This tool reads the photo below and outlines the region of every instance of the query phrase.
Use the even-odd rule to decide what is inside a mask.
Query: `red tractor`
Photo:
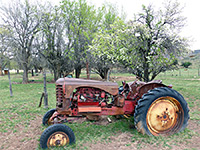
[[[75,137],[73,131],[67,126],[61,123],[67,122],[70,117],[76,117],[85,116],[90,119],[98,119],[99,116],[106,115],[134,115],[134,123],[137,130],[143,134],[158,136],[159,135],[170,135],[176,133],[185,129],[189,118],[189,110],[186,102],[183,96],[169,86],[164,85],[160,80],[152,81],[147,83],[135,80],[137,81],[128,83],[122,82],[123,86],[118,87],[118,83],[100,81],[69,78],[61,78],[56,81],[56,109],[52,109],[47,112],[46,113],[43,118],[43,125],[51,125],[42,134],[40,140],[40,144],[42,148],[67,145],[75,142]]]

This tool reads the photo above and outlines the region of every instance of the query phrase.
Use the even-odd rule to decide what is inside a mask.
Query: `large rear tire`
[[[71,128],[63,124],[55,124],[51,126],[50,126],[46,129],[45,130],[42,134],[40,140],[40,144],[41,148],[45,148],[56,147],[69,145],[75,143],[75,136]]]
[[[174,90],[170,88],[166,87],[159,87],[161,88],[156,88],[151,90],[147,93],[143,95],[141,99],[139,100],[137,105],[135,109],[134,117],[134,121],[136,129],[143,134],[158,136],[159,135],[171,135],[175,133],[179,132],[185,129],[188,123],[189,115],[189,110],[187,104],[187,103],[181,94]]]

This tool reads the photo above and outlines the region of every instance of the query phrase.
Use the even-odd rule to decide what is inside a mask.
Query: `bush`
[[[182,67],[187,68],[191,65],[193,64],[190,62],[182,62],[181,66],[184,66]]]

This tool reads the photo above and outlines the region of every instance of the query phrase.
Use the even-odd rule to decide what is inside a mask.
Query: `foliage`
[[[8,68],[9,62],[9,56],[10,56],[9,52],[10,50],[8,46],[9,44],[8,40],[10,35],[9,34],[8,30],[7,30],[3,27],[1,28],[0,29],[0,75],[3,74],[2,71],[7,66]]]
[[[199,68],[200,66],[200,53],[196,54],[191,54],[184,57],[183,58],[181,61],[184,62],[191,62],[192,64],[192,68]]]
[[[106,55],[102,56],[95,55],[91,55],[92,59],[90,59],[90,64],[92,64],[92,71],[99,75],[102,79],[107,79],[108,75],[108,71],[109,71],[112,66],[113,68],[113,63],[112,65],[111,61],[108,60]]]
[[[71,72],[74,68],[72,60],[70,60],[67,52],[65,52],[66,47],[67,43],[64,39],[64,34],[65,26],[63,20],[61,16],[62,12],[59,8],[53,7],[50,4],[44,9],[42,21],[40,27],[41,29],[40,36],[37,37],[38,42],[37,43],[40,48],[39,49],[39,54],[37,57],[41,56],[40,55],[44,57],[45,61],[47,62],[46,64],[54,73],[54,80],[55,82],[58,78],[63,76]]]
[[[181,66],[185,67],[186,68],[187,68],[191,65],[193,64],[190,62],[182,62]]]
[[[125,66],[128,70],[137,76],[142,80],[147,82],[154,79],[159,73],[176,68],[178,56],[182,54],[187,51],[187,43],[186,39],[182,38],[178,35],[178,32],[184,24],[185,19],[180,15],[181,11],[180,7],[178,3],[171,3],[169,2],[164,9],[159,11],[155,12],[153,7],[151,5],[147,7],[143,6],[142,12],[138,14],[134,20],[126,23],[120,19],[116,20],[109,31],[101,32],[97,34],[95,39],[94,39],[91,47],[97,55],[108,55],[108,58],[115,62],[119,62]]]
[[[187,40],[179,36],[178,33],[183,26],[185,18],[181,16],[181,10],[178,3],[166,3],[165,8],[156,12],[152,6],[147,7],[143,6],[143,10],[137,15],[133,21],[127,22],[119,18],[117,9],[111,5],[105,5],[97,9],[92,5],[88,5],[87,0],[63,0],[58,7],[49,5],[45,6],[39,4],[35,5],[31,4],[28,0],[24,2],[16,2],[7,7],[2,5],[1,10],[3,16],[4,26],[11,36],[9,38],[9,42],[6,44],[9,49],[12,49],[12,57],[18,62],[18,66],[24,70],[23,79],[24,83],[28,82],[28,69],[35,69],[47,67],[54,72],[54,80],[70,72],[75,69],[76,78],[80,76],[82,67],[84,69],[88,61],[93,71],[97,72],[102,78],[106,78],[109,69],[119,63],[130,72],[136,75],[142,80],[147,81],[152,80],[161,72],[176,68],[177,59],[182,53],[186,51]],[[2,59],[1,66],[5,66],[6,62],[3,58],[7,60],[4,53]]]
[[[73,60],[75,69],[75,74],[77,78],[80,76],[81,70],[84,67],[87,60],[87,55],[86,51],[94,36],[94,34],[98,29],[99,23],[101,19],[102,15],[101,10],[96,10],[93,6],[89,6],[86,1],[87,0],[82,0],[74,1],[76,0],[67,1],[69,0],[65,0],[61,2],[62,17],[65,24],[65,37],[67,40],[67,45],[66,52],[70,55]]]
[[[98,55],[94,54],[92,48],[91,48],[88,50],[91,58],[90,61],[91,64],[92,62],[92,71],[93,71],[101,76],[102,79],[107,79],[108,75],[108,72],[111,68],[116,66],[116,65],[113,61],[108,58],[106,54],[104,55]],[[110,30],[111,29],[111,25],[114,23],[118,16],[117,9],[111,5],[104,5],[103,8],[103,13],[102,20],[100,24],[99,30],[98,34],[100,32],[102,33]]]
[[[8,31],[12,34],[12,38],[9,39],[10,45],[12,47],[13,51],[13,55],[15,56],[16,60],[23,69],[24,71],[23,78],[23,82],[26,83],[28,82],[28,71],[29,67],[33,41],[35,37],[35,36],[39,30],[38,29],[40,21],[40,15],[38,15],[39,11],[38,12],[37,7],[31,4],[26,0],[24,3],[16,2],[7,7],[2,5],[1,10],[3,15],[4,25]]]

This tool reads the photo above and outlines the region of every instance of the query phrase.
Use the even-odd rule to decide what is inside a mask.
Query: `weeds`
[[[0,77],[0,132],[3,133],[10,131],[17,133],[18,131],[16,127],[19,126],[23,126],[25,130],[30,128],[30,121],[35,119],[35,116],[43,116],[47,110],[42,107],[38,108],[39,101],[43,90],[42,75],[35,77],[30,78],[35,82],[27,84],[21,84],[22,80],[22,76],[13,74],[12,73],[11,78],[13,90],[13,97],[9,97],[9,85],[8,81],[7,76]],[[76,144],[72,145],[67,148],[72,149],[83,149],[85,150],[90,149],[86,146],[83,145],[86,143],[94,143],[103,142],[108,143],[112,141],[110,138],[112,134],[112,136],[117,136],[122,133],[127,132],[132,134],[132,143],[137,143],[137,148],[142,150],[145,146],[145,144],[154,144],[158,148],[161,146],[167,149],[172,149],[172,146],[181,144],[182,142],[192,138],[193,136],[197,136],[195,132],[187,128],[182,132],[168,137],[164,137],[160,136],[159,137],[149,136],[143,135],[139,133],[134,129],[130,128],[134,122],[133,117],[130,117],[130,119],[123,119],[117,120],[105,126],[101,125],[97,125],[92,122],[75,123],[71,124],[66,124],[74,131],[76,138]],[[168,72],[157,77],[157,79],[161,79],[165,85],[173,84],[173,88],[182,94],[185,98],[188,103],[190,110],[190,118],[200,124],[200,101],[199,97],[200,89],[199,87],[200,83],[200,78],[192,75],[193,70],[191,70],[189,75],[182,70],[181,76],[175,75],[173,74],[178,74],[180,72]],[[53,78],[50,74],[47,76],[47,80],[52,83],[47,84],[48,97],[49,101],[49,109],[55,108],[55,84],[51,82]],[[114,76],[123,76],[123,74],[111,74]],[[63,148],[53,148],[57,150],[66,149],[65,147]],[[130,148],[131,144],[129,143],[125,145]],[[46,128],[41,125],[41,131]],[[125,74],[126,78],[131,75]],[[22,141],[29,140],[31,139],[23,139]],[[118,81],[119,84],[122,81]]]

